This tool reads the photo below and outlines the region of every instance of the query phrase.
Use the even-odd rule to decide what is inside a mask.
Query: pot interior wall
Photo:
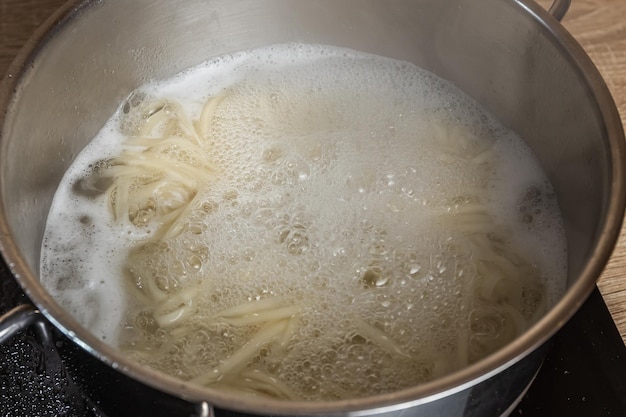
[[[164,78],[216,55],[275,43],[298,42],[330,44],[410,61],[455,83],[526,139],[539,158],[557,190],[568,234],[570,283],[574,281],[591,252],[606,216],[610,167],[605,124],[587,80],[548,29],[527,12],[521,2],[497,0],[391,0],[329,0],[305,1],[293,0],[136,1],[112,0],[81,4],[69,19],[49,32],[44,45],[27,61],[2,130],[0,165],[4,211],[17,248],[33,276],[37,277],[41,239],[51,199],[65,170],[122,101],[135,88],[146,80]]]

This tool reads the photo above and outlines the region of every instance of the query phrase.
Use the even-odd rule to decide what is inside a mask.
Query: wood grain
[[[621,115],[622,123],[626,123],[626,0],[572,0],[572,5],[562,23],[583,47],[597,66],[613,96]],[[4,75],[8,66],[21,47],[39,25],[57,8],[65,2],[62,0],[0,0],[0,74]],[[626,226],[621,230],[621,236],[610,262],[600,279],[598,285],[625,342],[626,342]],[[538,0],[546,8],[553,2],[549,0]]]

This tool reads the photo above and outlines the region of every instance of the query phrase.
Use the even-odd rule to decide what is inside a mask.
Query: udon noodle
[[[410,64],[339,49],[317,46],[285,45],[223,57],[181,75],[167,83],[146,86],[131,95],[105,129],[68,172],[51,210],[42,255],[42,280],[59,301],[102,338],[148,366],[198,384],[249,394],[288,399],[343,399],[389,392],[431,380],[473,363],[504,346],[537,321],[559,294],[565,275],[565,245],[555,195],[524,143],[454,88]]]

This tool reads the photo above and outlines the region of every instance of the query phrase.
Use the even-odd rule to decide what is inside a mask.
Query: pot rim
[[[392,411],[433,401],[463,390],[484,381],[522,359],[545,342],[569,320],[590,295],[613,250],[619,235],[626,205],[626,149],[623,126],[615,104],[605,83],[592,61],[572,36],[545,10],[531,0],[510,0],[523,13],[527,13],[537,21],[581,74],[598,106],[606,130],[610,159],[609,199],[604,220],[593,251],[577,280],[550,311],[525,333],[500,350],[480,361],[451,374],[420,385],[391,393],[362,398],[332,401],[289,401],[260,398],[248,398],[190,384],[148,368],[128,359],[116,350],[98,339],[66,313],[42,287],[37,277],[22,258],[5,215],[4,207],[0,208],[0,250],[12,273],[26,293],[50,322],[75,343],[107,365],[148,386],[192,402],[207,402],[211,405],[238,411],[280,415],[307,414],[338,414],[356,416],[367,413]],[[68,1],[45,22],[26,43],[11,65],[0,86],[0,127],[4,125],[12,99],[23,75],[54,34],[99,0]],[[4,150],[5,144],[0,129],[0,145]],[[4,201],[3,192],[0,188],[0,201]]]

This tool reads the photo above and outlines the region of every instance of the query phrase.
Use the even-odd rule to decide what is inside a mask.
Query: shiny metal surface
[[[561,21],[567,12],[570,6],[571,2],[570,0],[555,0],[549,9],[549,12],[556,20]]]
[[[470,397],[482,391],[483,408],[475,408],[477,416],[508,407],[512,398],[494,396],[485,387],[492,385],[526,387],[541,360],[521,361],[555,332],[579,307],[591,291],[614,246],[624,210],[624,138],[621,123],[604,82],[580,47],[547,12],[531,1],[495,0],[390,0],[321,0],[304,2],[296,0],[133,1],[109,0],[67,4],[38,34],[10,69],[11,77],[0,86],[1,141],[0,146],[0,199],[3,205],[0,220],[0,241],[3,253],[24,289],[49,320],[78,344],[106,364],[144,384],[184,399],[230,409],[274,415],[388,415],[406,409],[407,416],[471,416]],[[556,188],[566,225],[569,249],[568,292],[546,317],[518,340],[490,357],[453,375],[401,392],[362,399],[322,403],[284,402],[262,399],[241,399],[229,394],[189,385],[136,365],[91,335],[51,299],[38,283],[39,251],[47,212],[57,184],[77,153],[86,145],[129,92],[147,80],[167,77],[216,55],[287,41],[330,44],[410,61],[454,83],[527,140]],[[566,9],[567,1],[557,0],[551,10],[556,20]]]
[[[35,327],[38,336],[42,344],[51,346],[52,338],[47,328],[47,323],[39,311],[33,306],[25,304],[16,307],[0,317],[0,344],[9,342],[12,337],[19,332],[31,326]]]

